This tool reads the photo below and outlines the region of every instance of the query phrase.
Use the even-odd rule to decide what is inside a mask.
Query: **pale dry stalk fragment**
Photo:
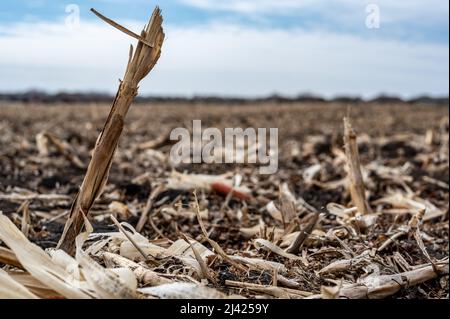
[[[190,247],[193,252],[196,259],[200,266],[201,273],[202,279],[208,278],[207,279],[211,280],[211,278],[209,275],[208,267],[198,251],[192,244],[189,240],[184,233],[180,232],[180,236],[188,243]]]
[[[264,293],[278,298],[285,299],[300,299],[311,296],[312,293],[295,289],[285,288],[273,286],[268,286],[251,283],[241,282],[229,280],[226,280],[225,283],[228,286],[238,288],[242,288],[257,292]]]
[[[110,215],[110,217],[113,222],[118,228],[125,236],[131,243],[136,249],[144,258],[146,261],[148,258],[148,256],[136,242],[128,233],[124,228],[117,220],[113,215]]]
[[[172,280],[163,277],[159,274],[149,269],[145,268],[145,267],[126,258],[119,255],[107,252],[102,252],[101,256],[102,256],[105,261],[112,263],[117,266],[131,269],[135,275],[138,281],[147,286],[156,286],[165,284],[172,283]]]
[[[400,227],[397,232],[388,238],[377,250],[379,252],[383,250],[390,245],[397,239],[402,236],[406,235],[412,231],[414,232],[416,241],[418,242],[419,247],[429,261],[432,261],[425,249],[421,238],[420,234],[419,225],[422,222],[425,211],[423,209],[416,212],[411,218],[407,226],[405,225]],[[416,232],[417,231],[419,232],[417,235]]]
[[[25,201],[19,208],[18,211],[21,212],[22,212],[21,225],[21,230],[23,234],[27,237],[29,236],[29,234],[31,226],[31,220],[30,216],[29,207],[30,202],[29,201]]]
[[[163,191],[164,187],[165,186],[161,185],[152,191],[148,199],[145,207],[141,215],[135,230],[138,232],[141,232],[148,220],[148,216],[152,208],[156,197]]]
[[[422,253],[433,266],[434,268],[435,264],[431,257],[426,249],[425,245],[422,238],[422,235],[419,228],[422,221],[425,213],[425,209],[418,211],[409,222],[408,225],[410,227],[417,244]]]
[[[320,214],[319,212],[315,212],[314,211],[313,216],[304,229],[301,230],[293,243],[287,250],[287,252],[293,254],[297,254],[304,243],[308,238],[314,229],[317,224],[319,220]]]
[[[140,150],[153,149],[154,149],[158,148],[166,144],[167,144],[171,143],[170,136],[170,131],[169,131],[160,135],[156,138],[153,140],[151,140],[140,144],[136,147]]]
[[[227,297],[225,294],[213,288],[212,288],[194,283],[175,282],[173,283],[167,284],[154,287],[149,287],[138,289],[138,291],[146,295],[157,297],[163,299],[226,299]]]
[[[295,204],[296,201],[295,198],[289,189],[286,183],[285,183],[280,186],[279,194],[280,208],[280,209],[282,220],[285,228],[289,227],[288,226],[297,215]]]
[[[357,141],[357,136],[353,129],[349,118],[345,117],[344,120],[344,139],[348,177],[348,185],[353,203],[357,208],[359,213],[364,215],[373,213],[365,197],[365,187],[361,171],[361,167]]]
[[[238,269],[245,272],[248,270],[247,267],[242,264],[235,261],[228,256],[219,245],[218,243],[213,240],[209,238],[208,234],[202,220],[200,213],[200,208],[198,203],[198,199],[195,191],[194,190],[194,194],[196,205],[196,214],[203,236],[210,244],[214,249],[216,253],[222,257],[225,260]]]
[[[0,194],[0,200],[17,201],[29,201],[33,200],[50,201],[61,201],[70,200],[70,196],[57,194],[29,194],[25,195],[21,194],[17,194],[13,193],[14,194]]]
[[[74,166],[78,168],[83,169],[85,168],[85,166],[81,160],[75,153],[71,146],[67,143],[61,140],[56,136],[48,132],[45,132],[41,133],[43,138],[45,138],[50,142],[57,148],[58,152],[67,158]]]
[[[164,34],[162,26],[162,18],[160,9],[156,8],[146,28],[138,36],[109,19],[105,18],[94,11],[99,17],[120,30],[139,39],[139,42],[134,53],[131,45],[128,64],[123,81],[121,81],[118,91],[103,129],[98,138],[85,176],[79,192],[74,199],[69,217],[66,223],[63,234],[57,247],[71,254],[75,252],[75,238],[80,232],[84,224],[83,215],[88,215],[93,203],[100,195],[107,180],[112,161],[124,124],[124,119],[134,98],[137,94],[139,82],[150,72],[160,57]]]
[[[433,265],[428,265],[409,271],[401,273],[390,275],[371,276],[367,277],[358,283],[346,285],[341,288],[339,296],[341,298],[357,299],[362,298],[376,299],[385,298],[394,294],[400,290],[409,287],[422,283],[442,275],[448,275],[449,271],[448,259],[446,262],[438,263],[434,268]]]

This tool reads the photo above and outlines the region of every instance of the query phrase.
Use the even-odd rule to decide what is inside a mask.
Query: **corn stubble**
[[[130,31],[92,9],[95,14],[106,22],[127,34],[139,40],[136,49],[133,53],[133,46],[130,46],[129,59],[124,78],[120,83],[117,93],[104,127],[97,140],[94,151],[81,187],[73,202],[70,213],[61,238],[58,244],[58,248],[63,250],[70,254],[74,253],[76,236],[81,232],[84,223],[83,217],[88,215],[93,203],[101,194],[103,188],[107,181],[113,157],[123,130],[125,116],[138,92],[138,87],[141,80],[146,77],[156,64],[161,54],[161,49],[164,39],[162,24],[163,20],[160,9],[156,7],[147,26],[142,31],[140,36]]]

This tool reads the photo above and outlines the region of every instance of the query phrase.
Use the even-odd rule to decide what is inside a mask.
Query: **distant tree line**
[[[383,104],[402,103],[449,105],[449,97],[441,97],[421,96],[406,100],[396,96],[388,95],[380,95],[372,99],[366,100],[356,96],[340,96],[329,99],[320,96],[309,94],[302,94],[295,97],[288,97],[274,94],[266,97],[258,98],[225,97],[217,96],[172,97],[168,96],[138,96],[135,101],[137,103],[149,103],[153,102],[162,103],[180,103],[227,104],[238,104],[271,102],[272,103],[294,103],[298,102],[309,103],[320,103],[329,102],[355,104],[360,103],[367,102]],[[63,103],[69,104],[80,103],[110,103],[115,98],[112,95],[103,93],[72,93],[62,92],[54,94],[50,94],[42,91],[29,91],[17,93],[0,93],[0,101],[9,102],[36,103],[50,104]]]

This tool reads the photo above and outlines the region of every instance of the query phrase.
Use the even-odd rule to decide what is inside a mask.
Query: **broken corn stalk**
[[[164,38],[162,23],[163,19],[158,6],[153,12],[152,16],[146,28],[142,31],[140,36],[130,31],[92,9],[91,10],[101,19],[125,33],[139,40],[135,51],[130,47],[129,59],[124,78],[121,82],[110,112],[103,129],[97,140],[94,151],[81,187],[73,202],[70,213],[61,238],[57,247],[64,250],[69,254],[73,254],[75,249],[75,238],[80,232],[84,224],[83,215],[87,216],[94,202],[100,195],[107,180],[113,157],[124,126],[124,119],[138,91],[139,82],[151,71],[159,59]]]

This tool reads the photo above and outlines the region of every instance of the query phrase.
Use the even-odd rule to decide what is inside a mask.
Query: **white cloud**
[[[234,25],[213,24],[208,26],[188,27],[166,26],[167,38],[161,59],[154,71],[141,85],[141,92],[145,94],[187,94],[264,95],[276,92],[292,95],[308,91],[330,96],[338,94],[359,94],[370,96],[383,92],[412,96],[423,93],[448,94],[448,84],[449,52],[448,45],[440,44],[407,43],[369,39],[327,32],[306,32],[298,29],[280,30],[260,30],[249,27]],[[117,79],[122,76],[128,55],[128,46],[133,40],[102,23],[91,23],[82,21],[80,29],[70,30],[60,23],[23,24],[8,28],[8,35],[0,36],[0,91],[34,88],[57,90],[100,90],[114,92],[117,85]],[[136,22],[125,23],[136,31],[144,24]]]
[[[261,0],[257,1],[247,0],[181,0],[182,3],[202,9],[221,11],[233,11],[243,13],[268,12],[274,10],[286,10],[303,8],[313,3],[311,0],[306,1],[290,0]]]
[[[368,0],[364,1],[358,0],[337,0],[333,1],[325,0],[178,0],[186,5],[207,11],[224,12],[239,14],[257,20],[266,17],[276,17],[281,20],[283,15],[298,16],[300,24],[304,17],[314,18],[319,24],[309,26],[317,28],[359,28],[363,26],[367,13],[365,9],[368,4],[375,4],[380,8],[382,26],[389,28],[397,33],[404,34],[412,33],[430,28],[438,29],[447,26],[448,31],[449,1],[431,0],[426,1],[420,0]]]
[[[340,7],[349,10],[365,6],[370,3],[377,4],[381,9],[385,9],[386,13],[398,15],[406,15],[411,16],[427,14],[444,14],[449,12],[449,2],[440,0],[431,0],[427,1],[419,0],[399,0],[395,1],[389,0],[369,0],[365,1],[355,0],[336,0],[331,3],[329,0],[179,0],[180,2],[190,6],[206,10],[223,11],[231,11],[243,13],[273,13],[278,11],[291,12],[291,10],[309,9],[313,8],[318,12],[322,12],[326,13],[327,9]]]

